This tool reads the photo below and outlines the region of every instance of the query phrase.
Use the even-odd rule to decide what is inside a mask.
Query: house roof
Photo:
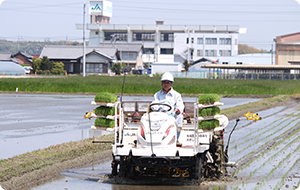
[[[27,59],[31,59],[34,57],[24,52],[19,51],[19,52],[13,55],[13,57],[18,56],[16,55],[20,54],[27,58]]]
[[[216,62],[216,61],[206,57],[203,57],[191,63],[191,66],[197,64],[198,63],[202,63],[200,62],[204,63],[203,62],[207,63],[211,63]]]
[[[52,45],[48,45],[44,47],[41,53],[40,58],[44,57],[42,56],[47,56],[49,60],[50,59],[77,59],[82,57],[83,55],[83,46],[70,46]],[[106,57],[111,59],[115,56],[117,51],[116,48],[112,47],[97,47],[89,46],[87,47],[86,48],[86,54],[90,54],[92,52],[96,52]]]
[[[0,53],[0,61],[8,61],[12,60],[11,55],[10,53]]]

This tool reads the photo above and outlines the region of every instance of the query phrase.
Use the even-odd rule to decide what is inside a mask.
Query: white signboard
[[[106,1],[90,1],[89,4],[89,14],[92,15],[92,14],[95,15],[101,15],[109,17],[112,17],[112,2]]]

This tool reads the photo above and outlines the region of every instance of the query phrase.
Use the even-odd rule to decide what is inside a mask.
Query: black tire
[[[127,165],[126,161],[124,157],[121,157],[120,159],[119,174],[120,179],[121,178],[125,178],[127,173]]]
[[[111,162],[112,172],[112,176],[117,176],[118,174],[118,170],[117,172],[118,165],[119,163],[114,160]]]

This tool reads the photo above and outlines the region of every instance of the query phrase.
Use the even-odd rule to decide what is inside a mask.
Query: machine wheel
[[[111,163],[112,170],[112,174],[113,176],[117,176],[118,172],[117,169],[118,165],[117,161],[113,160]]]
[[[123,178],[126,177],[127,171],[128,171],[127,168],[128,170],[127,164],[128,166],[127,161],[125,157],[121,157],[120,160],[119,173],[119,177]]]
[[[223,171],[222,164],[222,159],[224,164],[225,158],[224,160],[224,156],[223,145],[219,143],[219,138],[213,138],[212,144],[209,151],[210,152],[212,157],[214,161],[215,162],[211,165],[210,166],[208,173],[209,173],[210,177],[214,177],[219,178],[222,176],[222,169]],[[222,158],[223,155],[223,160]]]
[[[202,163],[203,161],[201,157],[202,156],[198,157],[197,156],[196,167],[195,178],[199,180],[201,180],[202,176]]]

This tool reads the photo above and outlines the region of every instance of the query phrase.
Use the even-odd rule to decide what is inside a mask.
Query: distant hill
[[[13,41],[1,40],[0,38],[0,53],[9,53],[14,54],[20,51],[23,52],[27,53],[31,55],[40,55],[42,50],[45,45],[81,45],[83,44],[76,41],[75,42],[57,41],[49,41],[45,42],[35,41]]]
[[[242,54],[253,53],[266,53],[267,51],[262,49],[260,50],[253,47],[249,46],[245,44],[238,44],[238,54]]]

